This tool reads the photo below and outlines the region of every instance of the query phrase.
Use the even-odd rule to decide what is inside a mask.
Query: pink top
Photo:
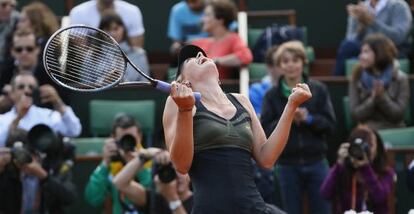
[[[252,54],[250,50],[247,46],[241,39],[237,33],[232,32],[226,36],[222,40],[216,41],[211,38],[205,38],[192,41],[192,44],[198,46],[204,50],[208,56],[208,57],[212,59],[225,56],[232,54],[239,58],[243,65],[249,64],[252,60]],[[218,66],[219,76],[220,74],[220,79],[228,79],[233,75],[231,74],[232,68],[230,67]]]

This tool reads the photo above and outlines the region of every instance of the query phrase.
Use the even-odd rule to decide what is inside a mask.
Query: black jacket
[[[293,123],[290,132],[288,142],[281,156],[278,161],[281,164],[295,164],[312,163],[323,159],[327,150],[326,141],[326,135],[333,133],[336,120],[330,97],[326,87],[323,83],[313,80],[309,80],[309,82],[305,76],[305,82],[308,84],[312,94],[312,98],[299,107],[304,107],[308,110],[309,114],[313,116],[313,120],[310,124],[302,123],[298,125]],[[281,84],[283,77],[280,78],[278,86],[275,86],[266,93],[264,98],[262,108],[261,123],[268,138],[275,128],[287,103],[288,99],[282,93]]]
[[[64,206],[71,204],[77,197],[75,186],[71,181],[71,171],[70,167],[64,163],[60,163],[55,167],[51,167],[47,170],[49,174],[47,178],[39,182],[41,193],[40,209],[39,213],[59,214],[64,213]],[[19,174],[15,167],[8,167],[8,169],[0,173],[0,214],[17,214],[21,213],[22,201],[22,185]]]

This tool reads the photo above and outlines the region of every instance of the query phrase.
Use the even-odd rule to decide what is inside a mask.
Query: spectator
[[[409,33],[412,27],[412,15],[408,4],[403,0],[366,0],[357,4],[351,4],[347,5],[348,19],[347,31],[345,40],[342,41],[338,51],[334,73],[336,75],[345,75],[345,60],[351,58],[358,56],[360,50],[361,44],[365,37],[373,33],[382,33],[391,39],[397,47],[399,52],[399,56],[406,57],[411,48]]]
[[[71,137],[77,137],[81,132],[81,125],[79,120],[74,113],[72,109],[63,102],[54,88],[49,85],[44,85],[39,88],[35,77],[29,73],[19,73],[14,76],[11,81],[11,89],[10,96],[13,102],[13,108],[8,112],[0,116],[0,147],[4,147],[7,137],[11,134],[18,128],[25,130],[29,130],[34,126],[38,124],[46,124],[56,132],[64,136]],[[36,106],[33,102],[34,100],[33,95],[38,87],[39,90],[41,102],[46,103],[51,103],[55,109],[53,110]]]
[[[212,58],[218,67],[220,79],[227,79],[237,77],[232,71],[235,68],[249,64],[252,60],[252,54],[250,50],[237,34],[229,30],[229,26],[235,19],[237,9],[233,2],[228,0],[213,0],[208,2],[204,11],[203,22],[203,31],[208,32],[212,37],[192,41],[191,43],[203,49],[210,58]]]
[[[151,210],[151,213],[168,214],[180,214],[191,213],[193,205],[193,194],[190,188],[190,178],[188,174],[184,175],[176,171],[177,178],[169,183],[164,183],[160,181],[159,177],[155,177],[154,181],[156,186],[157,193],[159,192],[162,197],[156,197],[154,200],[154,209]]]
[[[407,182],[409,190],[414,193],[414,160],[412,160],[408,168],[407,177]]]
[[[320,189],[321,194],[325,198],[333,201],[336,206],[335,213],[343,213],[348,210],[352,209],[358,212],[367,210],[376,214],[380,214],[391,213],[387,201],[391,194],[392,187],[394,183],[394,179],[396,175],[393,169],[388,166],[387,162],[387,158],[382,140],[377,132],[364,125],[360,125],[351,132],[348,142],[341,144],[338,150],[338,155],[336,164],[330,169],[329,173]]]
[[[145,50],[139,47],[135,47],[131,46],[130,42],[127,38],[127,30],[120,16],[115,13],[111,12],[106,12],[108,13],[103,14],[101,21],[99,25],[99,28],[105,31],[111,35],[120,45],[121,49],[127,54],[128,58],[146,74],[149,75],[149,66],[148,61]],[[127,69],[123,77],[123,81],[146,81],[146,79],[139,74],[132,66],[128,64]]]
[[[119,14],[128,32],[128,38],[133,47],[139,47],[144,48],[144,28],[142,15],[140,9],[136,6],[125,1],[121,0],[90,0],[79,5],[73,8],[70,12],[70,18],[71,24],[84,24],[93,27],[98,27],[101,19],[101,15],[108,10],[112,10]]]
[[[11,33],[15,27],[16,23],[17,23],[19,18],[19,14],[15,9],[17,3],[16,0],[1,0],[0,3],[0,63],[3,63],[5,59],[5,55],[7,51],[5,51],[7,46],[6,41],[7,43],[7,38]]]
[[[208,34],[202,31],[202,26],[201,24],[203,15],[203,11],[205,4],[205,0],[185,0],[178,3],[173,6],[170,12],[168,30],[168,36],[173,42],[170,49],[171,52],[175,57],[184,42],[189,42],[195,39],[203,38],[208,36]]]
[[[28,29],[19,29],[14,32],[10,52],[14,59],[14,62],[11,67],[7,66],[1,67],[0,70],[1,74],[0,79],[0,87],[3,91],[3,94],[0,98],[1,103],[0,108],[1,112],[7,111],[11,108],[10,101],[10,96],[7,95],[10,93],[11,87],[6,85],[10,83],[12,76],[17,74],[27,72],[33,74],[37,80],[40,85],[49,84],[53,86],[58,90],[59,94],[67,104],[68,102],[68,96],[67,92],[62,90],[62,87],[58,87],[50,78],[44,70],[43,66],[40,62],[41,56],[41,49],[36,42],[36,37],[34,33]]]
[[[265,94],[272,86],[276,86],[278,83],[280,75],[282,75],[280,69],[276,66],[275,61],[275,54],[277,50],[278,46],[273,46],[267,50],[265,61],[267,69],[268,75],[267,75],[263,78],[261,82],[257,83],[253,83],[249,88],[249,98],[255,110],[256,114],[260,117],[263,100],[263,98]]]
[[[165,214],[186,214],[191,212],[192,204],[192,193],[189,187],[189,179],[188,175],[182,175],[176,172],[171,163],[168,151],[162,151],[152,148],[142,152],[135,158],[131,161],[117,174],[113,180],[114,185],[134,203],[141,206],[145,205],[151,211],[148,213]],[[155,176],[156,192],[152,193],[147,189],[143,188],[139,183],[133,180],[134,175],[141,170],[148,158],[154,156],[155,170]]]
[[[45,125],[38,125],[30,130],[26,141],[22,142],[16,140],[26,139],[27,132],[22,130],[16,131],[17,134],[9,137],[8,142],[11,142],[8,147],[1,148],[0,157],[0,189],[2,193],[0,196],[2,203],[0,203],[0,213],[47,213],[56,214],[64,213],[64,206],[71,204],[75,199],[77,194],[74,185],[71,180],[71,169],[73,160],[65,157],[73,157],[73,155],[66,156],[65,151],[67,147],[57,140],[57,136],[49,135],[54,132]],[[44,136],[49,136],[46,140],[42,137],[42,149],[34,143],[40,139],[32,136],[41,129],[47,132]],[[47,154],[43,156],[38,155],[41,152]]]
[[[115,117],[112,127],[112,134],[106,141],[103,150],[103,158],[102,162],[94,171],[91,175],[85,189],[84,195],[87,202],[93,206],[102,206],[107,197],[111,197],[112,201],[112,214],[119,214],[127,212],[133,213],[145,206],[146,204],[145,194],[140,194],[142,197],[136,200],[127,196],[122,198],[120,193],[112,183],[112,178],[117,175],[123,166],[136,159],[136,153],[141,150],[142,133],[139,123],[131,116],[123,114]],[[149,168],[143,168],[138,173],[134,173],[133,178],[138,182],[136,183],[141,192],[141,193],[151,186],[152,182],[151,177],[151,172]],[[128,136],[132,136],[132,141],[134,141],[130,147],[121,147],[121,142]]]
[[[364,40],[359,58],[359,64],[353,72],[349,87],[349,92],[350,108],[352,117],[355,121],[367,124],[370,128],[375,129],[393,128],[405,126],[404,121],[404,114],[408,104],[409,98],[409,84],[407,76],[399,68],[398,62],[395,59],[397,52],[392,41],[383,35],[379,34],[372,34]]]
[[[4,87],[4,85],[9,84],[13,75],[22,72],[26,72],[31,73],[35,75],[38,81],[41,79],[36,76],[39,76],[45,72],[42,67],[38,67],[39,57],[41,53],[40,47],[36,44],[36,38],[35,34],[31,31],[27,29],[18,29],[13,34],[11,48],[10,52],[14,59],[13,67],[2,67],[1,74],[1,78],[0,87]]]
[[[298,214],[303,213],[303,197],[306,193],[309,201],[310,209],[310,213],[330,213],[330,207],[328,202],[323,199],[319,193],[319,189],[329,169],[326,159],[326,136],[332,133],[336,121],[333,108],[328,91],[325,85],[315,80],[309,80],[303,72],[304,66],[307,62],[305,50],[302,43],[297,41],[292,41],[281,44],[275,54],[275,66],[279,67],[282,74],[277,85],[268,90],[263,101],[261,123],[268,137],[280,119],[293,88],[298,84],[303,82],[308,84],[313,97],[308,101],[304,103],[295,111],[294,122],[291,128],[287,144],[280,157],[276,169],[278,172],[282,198],[285,211],[290,214]]]
[[[20,19],[17,25],[17,29],[29,29],[35,33],[36,39],[37,44],[40,46],[42,51],[46,43],[49,38],[54,32],[58,30],[59,26],[57,18],[49,7],[43,3],[39,2],[32,2],[22,8]]]

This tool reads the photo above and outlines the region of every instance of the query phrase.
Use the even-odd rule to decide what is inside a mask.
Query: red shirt
[[[198,46],[204,50],[209,58],[213,58],[212,59],[225,56],[232,54],[239,58],[243,65],[249,64],[253,60],[252,54],[250,50],[247,46],[242,40],[237,33],[231,32],[226,36],[222,39],[217,41],[212,38],[205,38],[192,41],[192,44]],[[230,67],[218,66],[219,76],[220,74],[220,79],[228,79],[233,76],[231,72],[232,68]]]

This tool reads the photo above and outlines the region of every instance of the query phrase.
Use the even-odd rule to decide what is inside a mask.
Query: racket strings
[[[84,69],[88,71],[87,73],[93,80],[95,77],[95,75],[93,75],[94,72],[101,75],[105,75],[103,73],[98,70],[96,70],[96,67],[90,64],[82,64],[84,60],[83,58],[75,55],[76,56],[71,57],[71,60],[66,61],[64,65],[63,66],[69,65],[72,66],[77,69]],[[107,79],[111,81],[116,81],[118,77],[118,73],[117,75],[106,75],[110,78]],[[54,61],[50,61],[51,65],[57,69],[61,68],[60,67],[58,62]],[[47,54],[48,56],[53,57],[48,52]],[[73,73],[70,69],[67,73]],[[70,48],[69,48],[70,50],[74,51],[76,51]],[[82,66],[81,68],[79,65],[80,63]],[[107,59],[105,60],[109,60],[111,59]],[[119,68],[122,69],[122,68],[123,67]]]
[[[90,53],[87,58],[86,59],[90,62],[82,64],[85,59],[79,56],[75,55],[70,58],[71,60],[67,60],[68,64],[70,64],[76,68],[77,69],[89,69],[87,73],[93,73],[94,72],[100,75],[106,75],[110,78],[106,78],[111,81],[115,81],[118,79],[118,75],[111,75],[107,73],[100,72],[98,71],[103,69],[96,69],[95,65],[91,65],[95,62],[98,61],[103,61],[103,64],[102,62],[98,64],[98,66],[102,66],[105,68],[109,68],[107,67],[112,66],[112,61],[111,57],[116,57],[117,60],[121,60],[123,59],[119,56],[121,55],[115,56],[111,56],[114,54],[108,54],[108,52],[104,51],[100,51],[96,48],[92,48],[88,49],[84,47],[87,47],[81,43],[78,44],[80,44],[77,49],[76,49],[71,46],[68,47],[68,50],[76,52],[80,50],[86,53]],[[51,46],[56,48],[57,47],[53,45],[53,41]],[[99,56],[98,56],[93,53],[99,53]],[[78,66],[75,65],[82,65],[82,67]],[[75,62],[71,63],[71,61]],[[122,66],[121,69],[123,68]]]
[[[45,63],[51,75],[61,83],[73,88],[88,89],[99,89],[110,86],[118,82],[122,78],[125,67],[125,60],[120,49],[109,36],[93,29],[85,28],[69,28],[54,36],[49,43],[45,56]]]

